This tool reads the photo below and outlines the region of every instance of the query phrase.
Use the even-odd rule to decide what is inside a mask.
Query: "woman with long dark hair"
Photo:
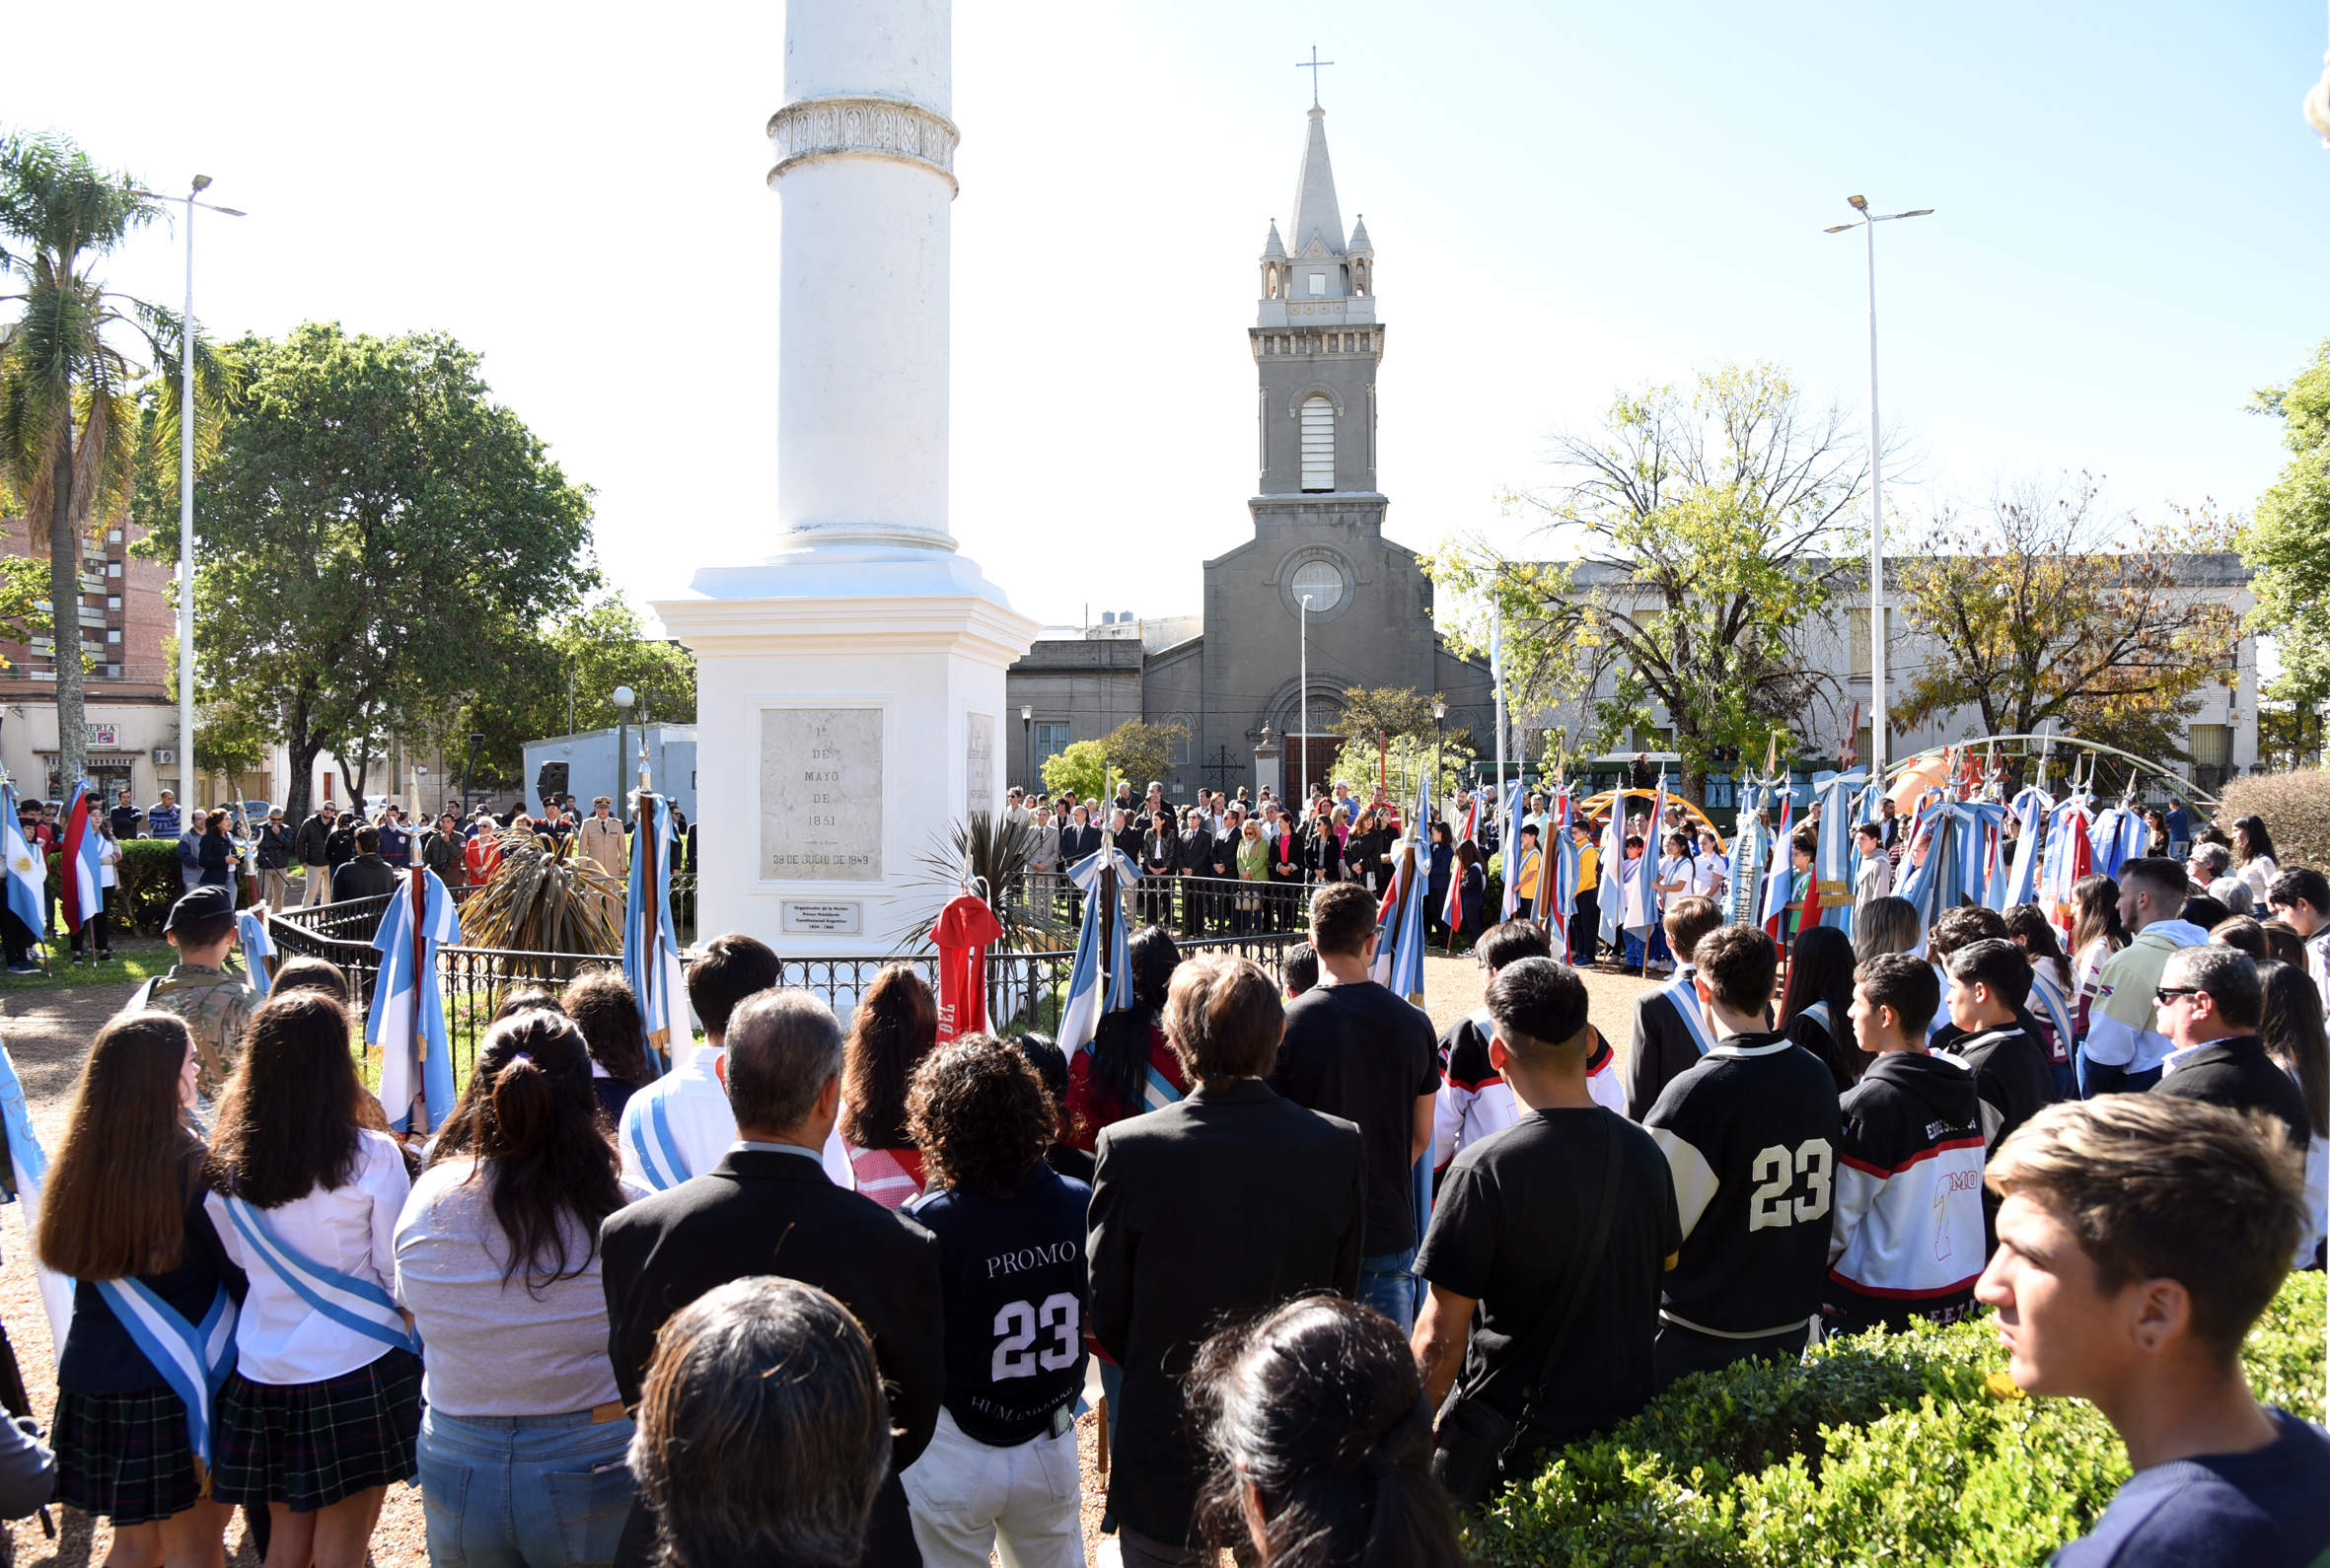
[[[2072,1056],[2075,1012],[2068,962],[2055,928],[2035,904],[2022,904],[2005,911],[2004,918],[2009,937],[2025,950],[2032,969],[2032,987],[2027,1006],[2028,1014],[2041,1026],[2057,1099],[2076,1099],[2076,1076]]]
[[[1799,931],[1792,942],[1778,1025],[1789,1039],[1826,1063],[1841,1094],[1857,1082],[1867,1062],[1856,1043],[1849,1013],[1853,1001],[1856,962],[1853,942],[1838,928],[1816,924]]]
[[[2086,1098],[2085,1040],[2089,1030],[2091,1010],[2099,992],[2101,971],[2108,958],[2126,947],[2132,938],[2121,920],[2118,904],[2120,889],[2115,879],[2092,873],[2075,882],[2072,898],[2073,920],[2070,954],[2072,962],[2075,1011],[2073,1060],[2080,1098]]]
[[[579,1029],[589,1050],[593,1092],[610,1127],[618,1126],[630,1095],[649,1080],[649,1065],[642,1018],[633,989],[619,968],[594,968],[579,974],[566,988],[562,1000],[565,1013]]]
[[[631,1479],[620,1462],[631,1436],[607,1355],[609,1327],[597,1242],[601,1221],[646,1192],[619,1181],[619,1157],[606,1135],[585,1036],[569,1018],[537,1009],[494,1023],[481,1043],[471,1086],[395,1226],[396,1293],[423,1339],[427,1408],[417,1444],[431,1561],[521,1561],[533,1568],[611,1561],[632,1499]]]
[[[2270,960],[2258,964],[2264,995],[2261,1033],[2268,1054],[2297,1082],[2303,1096],[2310,1131],[2304,1163],[2308,1226],[2296,1258],[2297,1267],[2313,1266],[2320,1258],[2324,1238],[2326,1204],[2330,1204],[2330,1036],[2326,1036],[2320,991],[2303,966]]]
[[[98,1033],[75,1091],[63,1138],[47,1176],[34,1243],[40,1261],[76,1283],[73,1314],[57,1369],[58,1395],[52,1434],[57,1462],[57,1500],[111,1521],[115,1546],[108,1561],[214,1568],[223,1561],[222,1534],[231,1510],[204,1494],[203,1460],[191,1442],[187,1406],[118,1315],[155,1302],[185,1325],[199,1325],[221,1301],[243,1297],[245,1276],[226,1256],[204,1212],[203,1150],[183,1114],[194,1104],[196,1068],[192,1037],[180,1017],[157,1011],[116,1015]]]
[[[2250,886],[2254,903],[2261,905],[2267,902],[2272,882],[2280,874],[2274,844],[2261,818],[2253,814],[2236,819],[2232,827],[2233,873]]]
[[[1266,1568],[1464,1568],[1454,1510],[1430,1469],[1433,1413],[1408,1346],[1388,1319],[1338,1296],[1295,1299],[1249,1325],[1219,1332],[1200,1349],[1190,1376],[1189,1413],[1209,1467],[1198,1509],[1206,1539]]]
[[[896,964],[883,968],[856,1003],[845,1043],[839,1128],[860,1192],[894,1211],[922,1193],[924,1182],[923,1163],[907,1127],[908,1087],[914,1068],[936,1043],[937,1006],[928,984],[910,966]]]
[[[1372,806],[1359,812],[1345,847],[1345,863],[1347,877],[1362,884],[1371,891],[1381,891],[1388,874],[1385,857],[1394,839],[1394,834],[1378,824],[1378,814]]]
[[[1133,994],[1132,1007],[1104,1015],[1090,1048],[1071,1054],[1065,1106],[1069,1125],[1067,1143],[1090,1152],[1102,1127],[1185,1098],[1188,1086],[1180,1062],[1167,1041],[1159,1023],[1173,973],[1182,957],[1170,933],[1153,925],[1134,934],[1128,945]]]
[[[208,1213],[230,1258],[252,1277],[235,1335],[239,1363],[218,1396],[213,1495],[222,1502],[265,1506],[270,1518],[269,1565],[360,1568],[387,1485],[412,1475],[420,1414],[421,1365],[409,1326],[394,1305],[394,1229],[410,1184],[395,1139],[362,1126],[348,1012],[319,992],[297,992],[264,1002],[246,1027],[243,1051],[219,1105],[206,1174]],[[322,1293],[334,1302],[334,1313],[317,1312],[309,1301]]]
[[[1477,938],[1484,930],[1485,874],[1482,855],[1474,840],[1468,838],[1458,845],[1456,852],[1460,915],[1463,931]]]
[[[196,845],[196,857],[200,872],[200,885],[231,887],[237,858],[233,844],[226,833],[227,812],[215,809],[206,815],[202,833]]]
[[[1455,847],[1452,830],[1446,821],[1435,819],[1430,821],[1428,831],[1428,864],[1426,885],[1425,937],[1427,944],[1438,943],[1444,945],[1449,941],[1449,932],[1444,916],[1447,904],[1448,886],[1455,870]]]

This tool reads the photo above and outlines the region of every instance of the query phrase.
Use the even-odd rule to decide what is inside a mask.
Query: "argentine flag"
[[[1085,895],[1083,917],[1056,1041],[1064,1057],[1091,1044],[1103,1014],[1132,1006],[1132,978],[1129,971],[1128,923],[1120,907],[1109,924],[1107,986],[1102,985],[1101,929],[1106,911],[1103,873],[1114,866],[1120,893],[1140,874],[1137,866],[1121,850],[1107,844],[1068,869],[1067,876]]]
[[[666,1056],[677,1066],[680,1047],[692,1044],[694,1033],[689,1020],[684,971],[670,909],[669,882],[675,835],[669,799],[646,792],[633,793],[635,822],[623,926],[622,972],[638,1001],[650,1062],[660,1075]]]
[[[1516,838],[1517,827],[1525,797],[1525,784],[1517,779],[1510,783],[1503,803],[1499,826],[1499,846],[1503,861],[1503,884],[1500,919],[1509,920],[1515,916],[1522,893],[1519,885],[1520,848]]]
[[[36,847],[25,838],[20,822],[14,786],[0,782],[0,858],[5,858],[7,881],[7,906],[36,938],[44,941],[47,934],[45,907],[45,867]]]
[[[1792,900],[1793,873],[1790,841],[1792,834],[1792,794],[1784,791],[1781,796],[1781,816],[1775,830],[1761,910],[1762,923],[1776,942],[1785,942],[1784,913]]]
[[[98,804],[87,779],[77,782],[65,816],[62,864],[63,909],[69,929],[78,932],[104,908],[99,853],[101,838],[92,821]]]
[[[456,1090],[443,1003],[434,962],[438,947],[462,942],[462,932],[454,898],[439,879],[423,866],[402,873],[373,946],[384,955],[364,1035],[366,1044],[383,1048],[380,1098],[395,1132],[425,1131],[438,1127],[455,1106]],[[411,1126],[414,1100],[425,1101],[426,1127]]]
[[[1414,856],[1413,875],[1407,878],[1394,931],[1387,988],[1420,1006],[1423,995],[1424,917],[1428,887],[1426,880],[1428,851],[1420,841],[1411,841]]]
[[[1851,936],[1854,909],[1853,896],[1858,857],[1855,844],[1854,799],[1863,780],[1863,774],[1857,768],[1844,772],[1815,774],[1812,785],[1815,799],[1821,803],[1814,871],[1818,923],[1836,927]]]
[[[0,1202],[22,1201],[24,1228],[28,1239],[37,1232],[39,1206],[47,1166],[46,1155],[32,1125],[27,1101],[12,1059],[0,1044],[0,1127],[5,1127],[7,1167],[0,1171]],[[43,1266],[36,1255],[32,1260],[40,1298],[49,1321],[53,1351],[60,1361],[72,1316],[74,1281]],[[13,790],[8,792],[9,824],[15,823]]]
[[[1600,849],[1598,894],[1599,938],[1607,946],[1617,948],[1624,912],[1623,885],[1626,797],[1622,792],[1613,792]]]
[[[2014,857],[2004,877],[1994,881],[1992,908],[2002,911],[2035,900],[2039,856],[2040,827],[2054,808],[2052,798],[2034,785],[2021,791],[2008,809],[2018,820],[2018,835]]]

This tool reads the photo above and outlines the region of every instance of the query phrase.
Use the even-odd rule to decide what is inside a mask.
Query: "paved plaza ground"
[[[0,1031],[24,1087],[36,1128],[48,1148],[61,1138],[69,1098],[94,1033],[133,990],[133,982],[72,983],[13,992],[0,984]],[[0,1316],[17,1349],[29,1391],[45,1427],[54,1404],[53,1361],[46,1319],[36,1296],[20,1205],[0,1209]],[[46,1539],[36,1519],[13,1525],[19,1562],[29,1568],[82,1568],[104,1561],[110,1539],[105,1524],[73,1511],[55,1507],[56,1540]],[[427,1563],[419,1493],[411,1488],[391,1488],[373,1543],[377,1568],[424,1568]],[[1426,961],[1426,1004],[1437,1028],[1444,1028],[1480,1004],[1480,973],[1470,957]],[[1628,1044],[1633,1001],[1646,983],[1629,975],[1588,973],[1594,1022],[1622,1053]],[[1114,1562],[1113,1540],[1104,1555],[1097,1530],[1101,1512],[1093,1416],[1080,1422],[1085,1467],[1085,1525],[1091,1561]],[[240,1519],[228,1531],[229,1562],[239,1568],[256,1568],[257,1557],[243,1543]]]

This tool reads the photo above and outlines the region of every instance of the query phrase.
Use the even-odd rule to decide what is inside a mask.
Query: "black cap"
[[[182,926],[223,916],[231,916],[235,911],[234,891],[224,887],[202,886],[187,891],[172,907],[166,920],[165,931],[175,930]]]

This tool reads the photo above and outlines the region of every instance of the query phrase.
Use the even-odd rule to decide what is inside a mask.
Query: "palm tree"
[[[36,538],[46,528],[61,780],[68,789],[85,761],[84,660],[79,657],[82,538],[121,511],[136,484],[141,441],[159,456],[179,448],[177,351],[183,340],[180,320],[168,310],[106,290],[91,267],[161,210],[125,174],[105,172],[73,142],[56,135],[0,136],[0,274],[23,277],[24,292],[0,296],[23,305],[17,320],[0,327],[0,508],[24,515]],[[224,366],[196,340],[197,408],[224,391]],[[144,363],[132,361],[112,339],[133,336]],[[162,482],[175,493],[175,472]]]

